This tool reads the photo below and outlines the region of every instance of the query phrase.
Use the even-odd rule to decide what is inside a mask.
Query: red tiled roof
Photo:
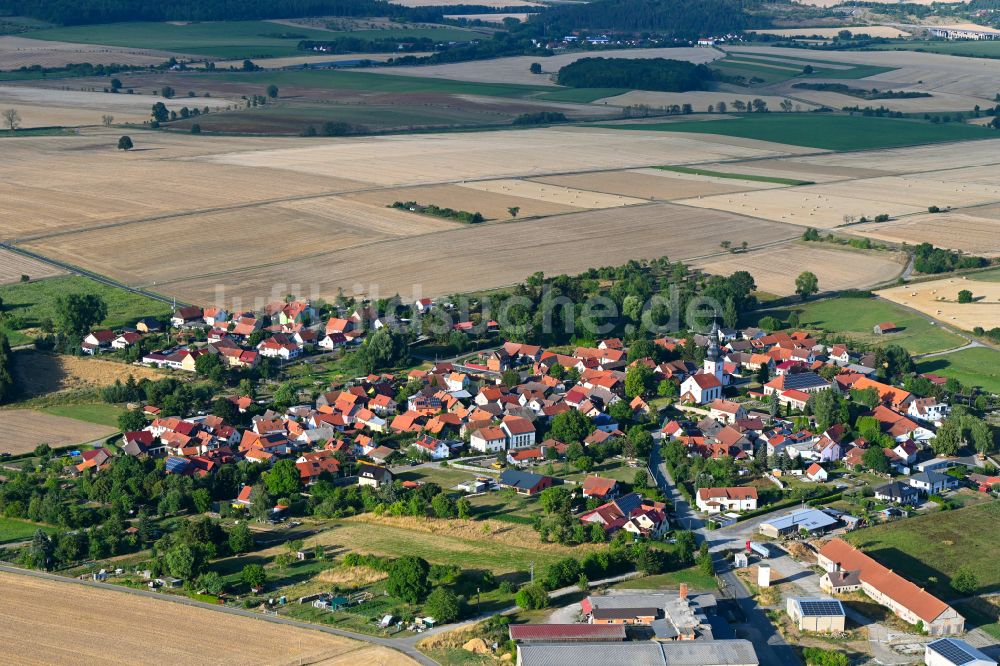
[[[625,640],[625,625],[574,623],[572,624],[524,624],[510,625],[509,629],[511,640],[556,640],[560,639],[597,640]]]

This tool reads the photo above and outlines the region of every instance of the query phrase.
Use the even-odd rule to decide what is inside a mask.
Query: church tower
[[[709,342],[703,368],[704,374],[712,374],[722,383],[724,383],[723,372],[723,362],[721,358],[719,343],[721,337],[718,325],[718,317],[714,316],[711,330],[708,336]]]

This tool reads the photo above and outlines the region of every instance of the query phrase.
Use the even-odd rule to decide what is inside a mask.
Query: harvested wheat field
[[[389,238],[426,234],[455,228],[459,223],[440,218],[406,212],[337,197],[318,197],[196,215],[170,217],[112,228],[58,235],[24,244],[47,256],[82,265],[124,282],[153,286],[190,274],[192,269],[225,271],[244,266],[285,263],[313,255]],[[290,242],[262,242],[268,229],[280,229],[282,238]],[[129,252],[136,246],[145,246],[144,252]]]
[[[796,154],[816,151],[804,148],[731,137],[682,135],[672,135],[668,133],[565,127],[517,131],[356,138],[270,150],[248,150],[205,156],[200,160],[212,163],[248,167],[265,167],[318,176],[345,177],[386,186],[399,186],[534,176],[602,169],[617,169]]]
[[[248,612],[246,617],[154,598],[154,593],[138,594],[0,572],[6,610],[0,610],[0,624],[5,630],[5,638],[0,648],[0,658],[7,663],[30,665],[61,664],[219,664],[312,664],[341,665],[372,664],[395,666],[414,664],[413,660],[393,650],[320,632],[265,621]],[[80,640],[93,631],[94,618],[100,618],[101,632],[113,640]],[[178,626],[198,626],[197,640],[184,640],[178,636]]]
[[[837,109],[847,107],[874,105],[905,113],[911,113],[955,111],[969,111],[977,105],[984,106],[986,102],[980,97],[936,91],[931,91],[931,97],[922,97],[891,99],[881,99],[869,101],[834,92],[792,88],[790,83],[783,87],[798,99],[807,100],[817,106],[825,106]],[[877,87],[883,90],[891,87],[893,91],[910,92],[928,92],[924,86],[886,83],[875,85],[868,81],[863,80],[860,84],[850,84],[856,88],[866,88]]]
[[[701,165],[705,169],[769,177],[787,178],[797,180],[807,180],[819,183],[884,176],[899,175],[891,171],[880,169],[810,163],[804,158],[773,158],[775,159],[755,160],[744,162]]]
[[[899,174],[931,172],[941,175],[949,170],[979,166],[987,166],[996,164],[1000,153],[1000,138],[924,146],[918,146],[870,151],[858,151],[797,157],[794,161],[809,165],[832,166],[866,169],[874,168]]]
[[[584,210],[582,207],[569,206],[553,201],[536,199],[471,189],[457,185],[446,184],[403,188],[382,189],[345,195],[345,199],[361,201],[378,206],[389,206],[398,201],[404,202],[413,201],[425,205],[432,204],[442,207],[481,213],[489,220],[497,220],[510,219],[509,207],[519,207],[518,217],[540,217]]]
[[[18,410],[0,410],[0,451],[16,455],[31,452],[39,445],[44,443],[54,448],[87,443],[107,437],[115,433],[115,428],[30,410],[16,409]]]
[[[869,287],[891,281],[902,272],[906,259],[903,253],[876,252],[866,253],[846,250],[812,247],[795,243],[693,262],[695,266],[713,274],[726,275],[742,270],[750,272],[759,290],[780,296],[795,294],[795,279],[804,269],[816,273],[821,291]]]
[[[164,373],[157,369],[92,358],[46,354],[28,350],[17,352],[14,356],[14,369],[23,392],[28,396],[42,395],[64,390],[100,387],[111,385],[117,380],[125,381],[131,374],[137,381],[146,378],[155,380],[163,377]]]
[[[844,230],[852,234],[895,243],[907,243],[913,245],[928,242],[936,246],[986,257],[1000,257],[1000,219],[979,215],[980,208],[971,208],[961,212],[949,212],[911,216],[883,223],[873,223],[852,226]]]
[[[799,237],[801,228],[669,204],[649,204],[560,215],[540,221],[530,220],[484,225],[461,225],[452,230],[402,239],[391,239],[337,251],[299,261],[216,274],[194,275],[158,285],[157,289],[194,303],[214,303],[220,286],[227,296],[251,300],[288,292],[289,285],[299,285],[303,296],[334,298],[339,288],[358,294],[389,296],[397,292],[405,297],[418,288],[425,297],[455,293],[459,280],[463,291],[486,289],[518,283],[543,266],[547,274],[575,274],[595,265],[617,265],[632,259],[668,257],[675,261],[719,253],[719,238],[729,237],[736,245],[745,240],[754,247]]]
[[[643,200],[619,195],[588,191],[526,180],[510,179],[479,181],[462,184],[462,187],[495,194],[508,195],[586,209],[610,208],[647,203]]]
[[[162,51],[51,41],[45,41],[9,35],[0,37],[0,70],[10,70],[37,65],[53,68],[62,67],[70,63],[112,64],[155,65],[161,64],[178,54]]]
[[[26,275],[33,280],[65,274],[62,270],[50,265],[5,249],[0,248],[0,284],[7,284],[19,282],[22,276]]]
[[[879,296],[917,310],[941,321],[965,330],[971,330],[978,326],[988,329],[1000,326],[1000,282],[976,281],[974,276],[942,279],[901,286],[879,291]],[[974,302],[966,304],[957,303],[958,292],[962,290],[972,291]]]
[[[313,196],[320,196],[365,186],[361,183],[333,176],[315,177],[306,174],[267,170],[265,164],[252,171],[237,167],[188,160],[201,154],[243,148],[284,146],[295,140],[207,138],[144,132],[130,132],[137,149],[124,153],[115,149],[121,131],[95,130],[76,136],[3,138],[3,148],[6,168],[0,187],[0,239],[23,239],[71,229],[86,229],[107,223],[169,216]]]
[[[655,169],[636,169],[629,170],[537,177],[533,181],[597,192],[603,192],[645,199],[666,201],[734,192],[782,187],[778,184],[684,174]],[[737,172],[744,173],[741,167]]]
[[[847,215],[871,218],[882,213],[892,216],[908,215],[926,211],[929,206],[949,207],[972,206],[1000,201],[1000,185],[942,179],[933,173],[852,180],[769,192],[742,193],[735,195],[723,195],[679,202],[688,205],[710,208],[789,223],[821,228],[831,228],[843,224]]]
[[[579,59],[594,56],[591,52],[583,51],[574,53],[563,53],[539,59],[534,56],[517,56],[465,62],[411,67],[380,67],[378,73],[465,81],[530,85],[556,85],[552,78],[561,68]],[[675,48],[625,49],[614,51],[613,58],[664,58],[688,61],[698,64],[710,62],[723,57],[723,53],[713,48],[680,47]],[[531,74],[530,65],[536,61],[542,66],[543,74]]]

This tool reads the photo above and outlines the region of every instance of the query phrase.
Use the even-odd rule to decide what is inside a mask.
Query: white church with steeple
[[[717,317],[713,317],[713,323],[709,336],[709,341],[703,367],[700,371],[688,377],[681,385],[681,400],[698,404],[707,404],[722,397],[723,386],[727,383],[727,377],[724,372],[724,363],[721,357],[720,346],[721,335],[719,330]]]

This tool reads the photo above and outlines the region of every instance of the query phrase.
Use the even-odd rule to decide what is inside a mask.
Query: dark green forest
[[[620,88],[672,92],[681,92],[704,89],[707,82],[713,79],[713,72],[706,65],[697,65],[687,62],[660,58],[646,59],[596,58],[583,58],[560,69],[557,80],[560,85],[579,88]]]

